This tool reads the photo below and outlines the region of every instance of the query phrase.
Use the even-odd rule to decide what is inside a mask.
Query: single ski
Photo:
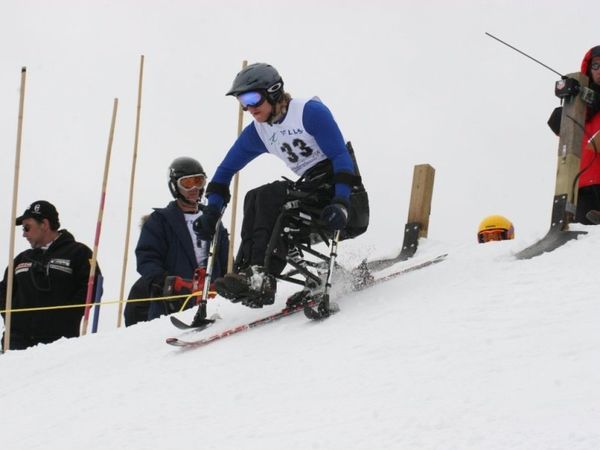
[[[276,313],[251,322],[233,327],[208,337],[196,340],[187,340],[171,337],[166,339],[166,343],[173,346],[184,348],[195,348],[203,346],[226,337],[270,323],[302,311],[306,312],[306,308],[311,309],[318,308],[319,302],[315,299],[310,299],[292,307],[287,307]],[[376,279],[372,279],[363,285],[354,287],[353,291],[359,291],[393,279],[407,273],[444,261],[448,254],[443,254],[432,259],[404,268],[392,273]],[[336,304],[332,302],[332,313],[337,311]],[[319,317],[316,319],[321,319],[324,317]]]
[[[173,346],[188,348],[194,348],[206,345],[217,340],[257,327],[276,321],[284,317],[303,311],[305,306],[314,306],[318,303],[314,300],[309,300],[306,304],[302,304],[292,307],[288,307],[278,312],[246,324],[239,325],[208,337],[192,341],[188,340],[183,340],[178,338],[172,337],[166,339],[166,343]]]

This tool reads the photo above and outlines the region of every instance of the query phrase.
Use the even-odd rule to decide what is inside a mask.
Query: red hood
[[[600,46],[595,46],[586,52],[581,64],[581,72],[589,77],[590,75],[588,72],[589,67],[591,59],[596,56],[600,56]]]

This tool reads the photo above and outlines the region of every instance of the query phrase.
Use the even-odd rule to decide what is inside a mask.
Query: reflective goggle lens
[[[206,176],[199,174],[191,175],[182,177],[177,180],[177,184],[179,188],[186,190],[190,190],[196,188],[200,189],[204,187],[206,180]]]
[[[260,92],[256,91],[246,92],[241,94],[237,97],[243,109],[245,110],[249,107],[258,107],[264,102],[266,98],[264,94]]]
[[[507,238],[507,234],[505,230],[495,229],[493,230],[485,230],[478,233],[478,239],[480,243],[485,243],[485,242],[505,240]]]

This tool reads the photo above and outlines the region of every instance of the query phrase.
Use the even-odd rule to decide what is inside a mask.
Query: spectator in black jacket
[[[143,223],[141,233],[136,247],[137,271],[141,276],[132,287],[129,298],[162,297],[166,276],[179,276],[185,279],[192,280],[196,268],[206,266],[210,242],[204,240],[199,247],[192,225],[195,220],[202,215],[204,205],[200,204],[206,180],[206,175],[201,165],[197,160],[187,157],[179,157],[172,162],[169,168],[168,186],[175,200],[170,202],[165,208],[156,208]],[[183,303],[184,299],[175,301],[171,300],[144,302],[127,302],[124,315],[126,327],[145,319],[151,320],[163,315],[178,311]],[[229,241],[227,231],[221,227],[212,276],[213,280],[226,272]],[[193,307],[195,302],[188,302],[187,307]]]
[[[9,349],[23,349],[41,343],[49,343],[64,337],[77,337],[80,333],[80,324],[85,308],[71,308],[25,312],[17,312],[21,308],[30,308],[81,304],[85,303],[92,251],[85,245],[76,241],[71,233],[64,229],[60,230],[59,216],[55,207],[49,202],[41,200],[31,204],[24,214],[16,219],[16,224],[23,226],[23,235],[29,242],[32,248],[21,253],[15,258],[14,269],[10,339]],[[7,270],[0,285],[0,309],[4,310],[6,306]]]

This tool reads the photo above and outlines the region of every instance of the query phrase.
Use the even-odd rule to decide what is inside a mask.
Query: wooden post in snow
[[[82,336],[86,335],[89,321],[89,315],[93,297],[95,276],[97,263],[97,256],[101,232],[103,216],[105,207],[105,202],[110,161],[112,149],[118,105],[118,99],[114,98],[113,109],[108,142],[106,154],[101,194],[99,206],[92,258],[90,264],[90,275],[89,273],[84,315],[81,332]]]
[[[133,152],[131,169],[129,193],[126,232],[121,278],[119,297],[117,327],[121,326],[122,321],[124,298],[124,288],[125,284],[128,258],[129,241],[130,237],[133,196],[135,182],[136,166],[138,150],[142,93],[142,89],[144,62],[144,55],[140,56],[140,63],[138,85],[138,90],[135,127]]]
[[[9,257],[7,273],[7,284],[5,304],[4,331],[4,339],[3,352],[9,351],[10,346],[12,298],[14,274],[14,246],[16,219],[16,211],[18,192],[22,135],[26,78],[26,67],[22,67],[21,72],[20,97],[18,115],[17,138],[15,158],[12,207],[9,228],[10,232],[9,251]]]
[[[550,228],[547,234],[539,241],[523,250],[516,255],[518,259],[528,259],[553,250],[581,234],[585,234],[586,232],[568,230],[568,224],[573,220],[576,211],[578,191],[578,176],[580,169],[580,161],[586,110],[585,104],[578,94],[564,98],[563,104],[557,160],[556,180]],[[584,74],[574,73],[565,76],[577,80],[581,86],[588,87],[588,79]]]
[[[430,164],[422,164],[414,166],[411,195],[409,207],[408,220],[405,226],[404,240],[401,254],[407,259],[413,256],[416,251],[419,238],[424,238],[428,236],[429,218],[431,210],[431,206],[435,173],[435,169]]]

